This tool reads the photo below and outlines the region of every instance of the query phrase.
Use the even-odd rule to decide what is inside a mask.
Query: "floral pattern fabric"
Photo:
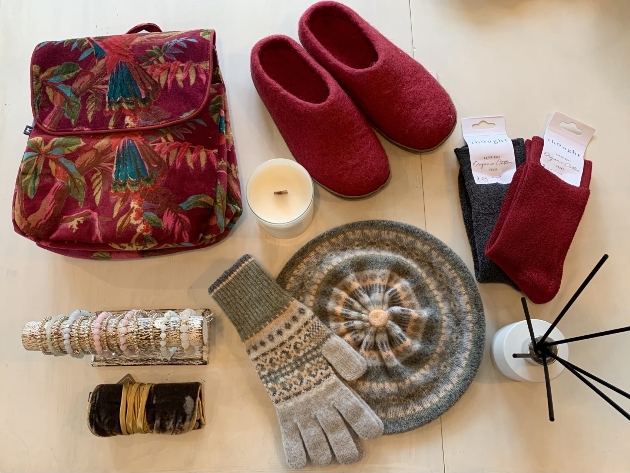
[[[31,62],[32,103],[33,113],[40,127],[49,132],[90,132],[161,126],[184,120],[199,112],[208,94],[213,69],[214,30],[195,30],[195,31],[142,34],[130,34],[106,37],[82,38],[53,42],[43,42],[36,47]]]
[[[242,213],[241,191],[224,85],[217,62],[212,29],[184,32],[123,35],[104,38],[87,38],[39,45],[33,56],[32,73],[32,94],[35,123],[20,166],[14,195],[13,218],[15,230],[45,248],[64,255],[98,259],[129,258],[167,253],[211,245],[225,237]]]

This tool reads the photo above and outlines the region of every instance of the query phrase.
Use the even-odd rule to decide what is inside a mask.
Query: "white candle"
[[[252,211],[265,231],[276,238],[293,238],[304,232],[312,221],[314,188],[312,180],[306,169],[296,162],[288,159],[272,159],[257,167],[248,181],[246,193],[249,206]]]

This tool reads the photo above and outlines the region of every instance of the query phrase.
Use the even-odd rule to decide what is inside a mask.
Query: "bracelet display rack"
[[[194,365],[204,365],[208,363],[208,337],[209,323],[212,319],[212,313],[210,309],[160,310],[135,309],[119,311],[90,312],[82,310],[73,312],[70,316],[61,315],[27,323],[22,330],[22,343],[25,349],[31,351],[40,351],[45,354],[58,356],[67,355],[80,358],[86,355],[92,355],[91,366]]]

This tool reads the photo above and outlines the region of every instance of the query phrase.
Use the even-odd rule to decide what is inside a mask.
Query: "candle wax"
[[[312,183],[307,175],[289,164],[279,163],[259,170],[252,176],[248,185],[248,200],[253,212],[261,219],[270,223],[288,223],[300,217],[308,208],[312,199]],[[287,194],[273,194],[279,191],[287,191]]]

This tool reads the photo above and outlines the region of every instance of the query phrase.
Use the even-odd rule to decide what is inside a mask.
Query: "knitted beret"
[[[386,434],[404,432],[428,423],[442,414],[458,400],[469,386],[480,364],[484,348],[485,322],[482,303],[473,277],[461,259],[441,241],[421,229],[403,223],[375,220],[347,224],[323,233],[305,245],[290,259],[277,278],[278,283],[299,301],[312,308],[315,314],[335,332],[366,358],[368,365],[367,374],[350,384],[383,421]]]

